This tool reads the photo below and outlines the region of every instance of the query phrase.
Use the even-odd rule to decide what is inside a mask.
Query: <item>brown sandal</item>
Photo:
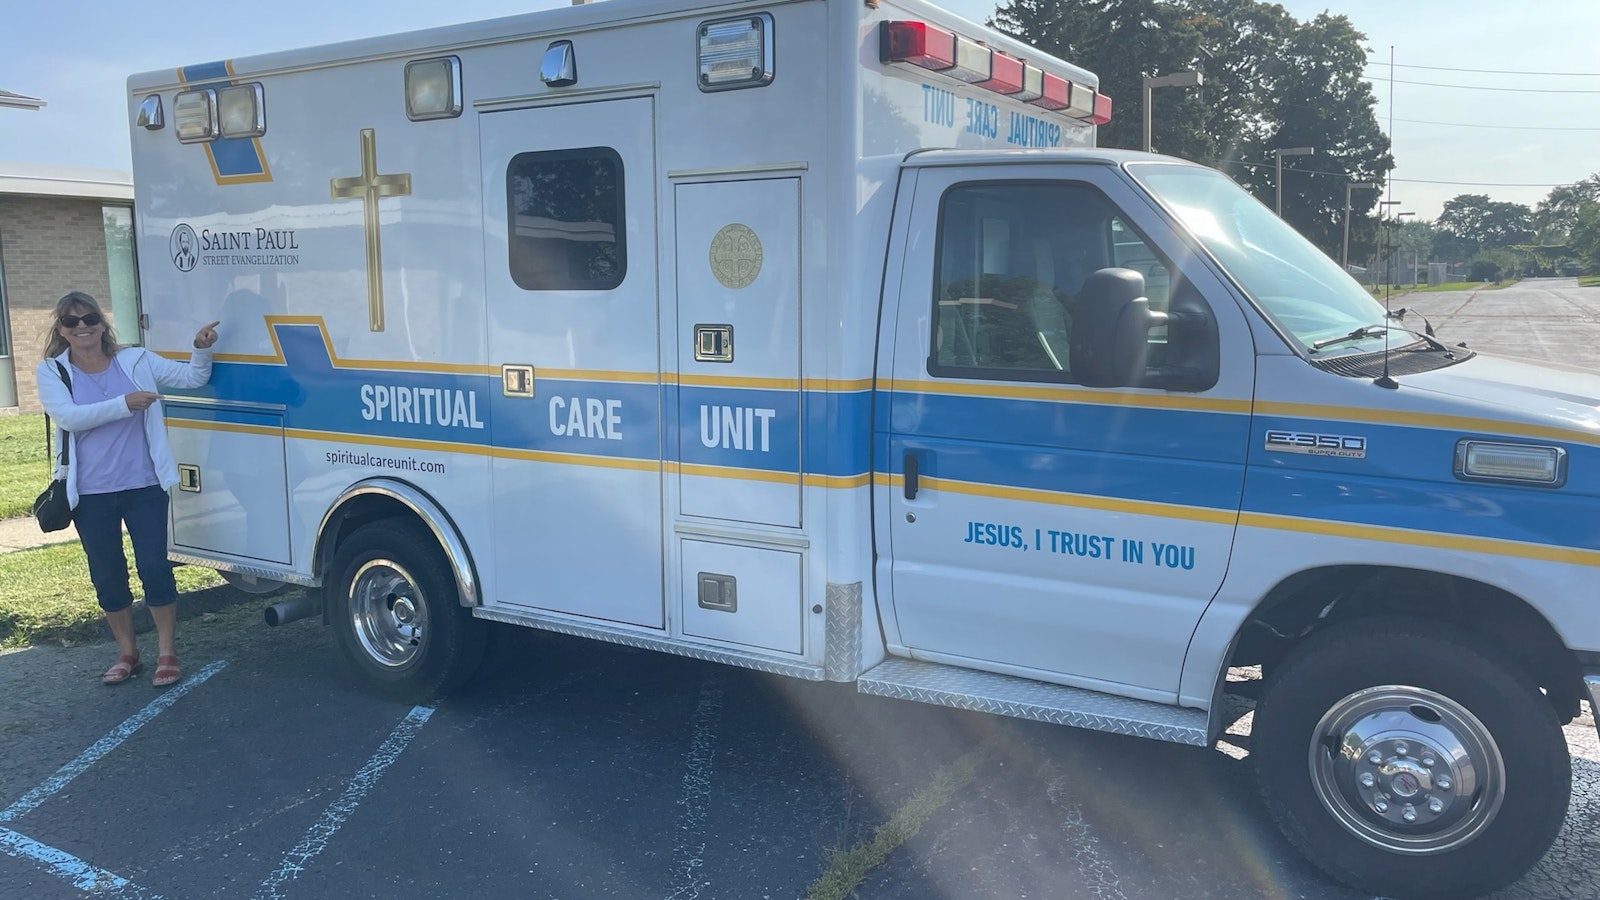
[[[102,674],[102,683],[109,686],[119,684],[127,681],[142,670],[142,663],[138,655],[121,654],[113,665]]]
[[[155,687],[165,687],[176,683],[183,678],[179,667],[178,658],[174,655],[159,655],[152,682]]]

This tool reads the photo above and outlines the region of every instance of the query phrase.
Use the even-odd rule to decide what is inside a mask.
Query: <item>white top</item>
[[[56,361],[67,365],[69,350],[54,358],[41,361],[35,373],[41,404],[56,424],[58,445],[65,437],[64,432],[81,432],[134,415],[121,395],[94,403],[79,406],[55,369]],[[184,389],[200,387],[210,380],[212,348],[194,349],[187,364],[168,360],[144,349],[134,347],[119,351],[113,361],[139,390],[156,392],[163,386]],[[170,489],[178,480],[177,468],[166,433],[162,405],[159,400],[149,407],[144,418],[144,429],[150,458],[162,489]],[[64,470],[57,464],[56,477],[65,477],[70,507],[76,508],[79,498],[76,473],[77,454],[73,451]]]

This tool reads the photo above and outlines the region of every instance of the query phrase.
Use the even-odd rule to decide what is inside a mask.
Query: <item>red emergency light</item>
[[[994,50],[983,43],[921,21],[885,21],[880,28],[880,58],[882,62],[909,64],[1001,94],[1047,110],[1058,111],[1072,118],[1100,125],[1110,122],[1111,100],[1092,89],[1029,65],[1023,60]]]
[[[991,57],[991,77],[986,81],[978,82],[976,86],[1012,96],[1022,90],[1024,65],[1021,60],[998,53],[993,53]]]
[[[955,64],[955,35],[922,22],[906,21],[885,22],[881,32],[880,55],[883,62],[904,62],[934,71],[952,68]]]

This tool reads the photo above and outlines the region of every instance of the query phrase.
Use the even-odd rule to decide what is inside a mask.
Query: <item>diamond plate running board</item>
[[[1206,712],[946,665],[896,658],[891,658],[859,676],[856,683],[860,693],[908,700],[1196,746],[1208,746]]]

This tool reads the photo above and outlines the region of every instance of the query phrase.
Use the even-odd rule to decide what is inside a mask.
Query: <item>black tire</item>
[[[1464,898],[1487,893],[1520,877],[1545,854],[1565,821],[1571,786],[1571,759],[1552,705],[1527,675],[1503,655],[1467,633],[1417,619],[1378,619],[1348,622],[1319,632],[1293,651],[1270,677],[1256,711],[1250,745],[1266,805],[1286,836],[1307,858],[1332,877],[1366,892],[1397,898]],[[1484,761],[1471,771],[1442,762],[1432,750],[1443,735],[1456,737]],[[1356,736],[1339,753],[1319,733]],[[1493,789],[1497,767],[1502,791]]]
[[[338,546],[324,581],[324,600],[341,654],[356,677],[367,687],[383,696],[415,703],[433,702],[466,682],[477,671],[484,654],[486,628],[460,602],[454,574],[436,539],[420,523],[391,519],[362,525]]]

